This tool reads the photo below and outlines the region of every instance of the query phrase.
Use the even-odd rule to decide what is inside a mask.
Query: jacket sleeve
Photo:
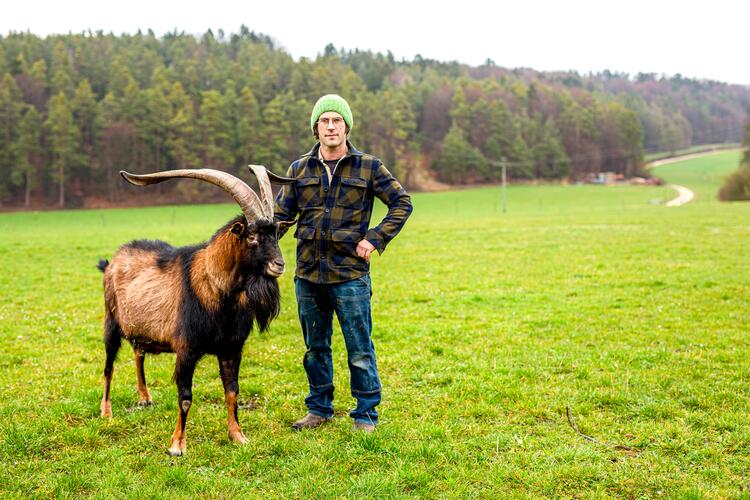
[[[274,220],[277,222],[285,221],[286,222],[292,221],[298,213],[297,194],[295,184],[284,184],[276,197],[274,211]],[[279,228],[278,236],[279,241],[285,235],[289,227]],[[287,177],[294,177],[294,163],[288,168]]]
[[[368,240],[377,250],[381,255],[386,246],[400,231],[413,210],[410,196],[398,181],[381,162],[380,162],[374,173],[373,180],[373,193],[389,208],[385,218],[375,227],[368,230],[364,239]]]

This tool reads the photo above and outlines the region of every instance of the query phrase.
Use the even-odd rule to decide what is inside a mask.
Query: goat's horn
[[[294,182],[303,176],[301,173],[297,178],[293,178],[282,176],[277,175],[270,171],[267,171],[268,177],[272,183],[281,184],[289,184]]]
[[[268,210],[267,217],[273,218],[274,210],[274,199],[270,183],[272,182],[280,184],[286,184],[293,183],[296,179],[287,177],[279,176],[267,170],[264,166],[258,165],[248,165],[248,168],[251,170],[258,180],[260,191],[260,197],[264,207]]]
[[[240,179],[228,173],[212,169],[178,169],[147,174],[132,174],[121,170],[120,175],[131,184],[142,186],[158,183],[174,178],[192,178],[205,181],[220,187],[232,196],[242,210],[248,222],[263,217],[267,217],[260,199],[256,193],[245,183]]]

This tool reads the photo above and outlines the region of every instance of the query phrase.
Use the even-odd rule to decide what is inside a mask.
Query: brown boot
[[[304,429],[311,429],[316,428],[320,426],[331,419],[326,418],[310,413],[309,412],[306,416],[296,422],[292,426],[293,430],[298,431]]]
[[[370,423],[359,421],[355,421],[354,424],[353,429],[356,431],[360,431],[370,434],[368,433],[373,433],[375,430],[375,425],[374,425]]]

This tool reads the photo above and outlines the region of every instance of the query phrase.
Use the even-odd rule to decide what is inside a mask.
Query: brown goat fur
[[[159,344],[170,347],[161,351],[175,352],[174,340],[178,322],[177,312],[182,299],[182,275],[179,262],[172,262],[165,268],[159,268],[156,263],[158,255],[143,249],[124,245],[104,272],[104,281],[106,314],[111,314],[120,326],[123,336],[134,344],[143,343]]]
[[[249,251],[249,245],[246,239],[242,239],[242,234],[246,231],[245,227],[238,224],[227,231],[217,233],[206,248],[196,251],[190,270],[190,282],[202,306],[210,310],[216,309],[222,296],[230,292],[240,278],[241,270],[242,255]]]

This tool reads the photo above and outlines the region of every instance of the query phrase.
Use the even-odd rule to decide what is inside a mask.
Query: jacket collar
[[[320,142],[317,142],[310,151],[303,155],[302,154],[302,158],[309,157],[317,160],[319,157]],[[348,150],[346,154],[343,158],[351,156],[361,156],[364,154],[355,148],[347,138],[346,142]]]

